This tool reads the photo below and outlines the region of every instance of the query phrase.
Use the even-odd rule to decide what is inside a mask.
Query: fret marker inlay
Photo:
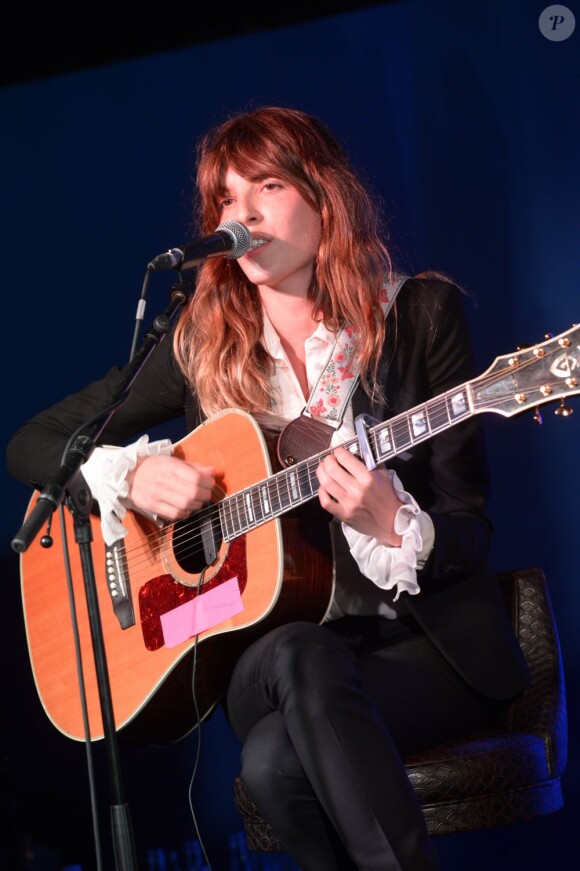
[[[419,437],[429,431],[426,415],[424,411],[421,411],[411,416],[412,429],[414,437]]]
[[[463,391],[456,394],[450,398],[452,414],[455,417],[465,414],[468,410],[467,402],[466,397]]]

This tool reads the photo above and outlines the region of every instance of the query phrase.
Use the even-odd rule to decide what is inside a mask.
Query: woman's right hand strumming
[[[215,481],[214,468],[197,463],[190,463],[173,456],[159,455],[139,458],[135,467],[127,476],[129,487],[129,497],[137,510],[153,513],[159,517],[171,521],[183,519],[193,512],[200,509],[210,498]]]

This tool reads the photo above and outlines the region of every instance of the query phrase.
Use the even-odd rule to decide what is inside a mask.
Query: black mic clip
[[[148,265],[148,271],[165,271],[171,269],[189,269],[198,265],[207,259],[222,255],[227,259],[237,259],[243,256],[250,248],[252,244],[252,237],[247,227],[236,221],[227,220],[221,223],[214,232],[208,236],[199,238],[181,247],[172,248],[154,258]]]
[[[165,271],[171,269],[178,269],[183,260],[183,251],[179,248],[172,248],[166,252],[158,255],[149,263],[147,268],[152,271]]]

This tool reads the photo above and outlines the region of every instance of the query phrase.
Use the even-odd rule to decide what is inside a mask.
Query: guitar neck
[[[308,502],[318,494],[319,484],[316,470],[323,458],[334,451],[334,447],[301,461],[219,502],[219,510],[223,536],[229,541]],[[374,461],[378,464],[387,461],[476,413],[470,403],[471,390],[468,382],[393,418],[370,428],[367,433]],[[360,457],[359,440],[355,437],[345,442],[341,445]]]
[[[510,417],[534,406],[575,395],[580,392],[578,373],[580,369],[580,325],[575,325],[564,333],[531,347],[518,348],[515,352],[498,357],[483,374],[388,420],[364,429],[366,435],[364,449],[376,464],[390,460],[416,445],[478,413],[493,412]],[[250,487],[224,499],[219,505],[223,538],[230,540],[309,501],[318,493],[319,485],[316,470],[323,458],[333,451],[335,447],[297,463]],[[360,456],[362,451],[357,437],[343,443],[343,447]],[[563,417],[571,414],[571,409],[563,407],[560,413]]]

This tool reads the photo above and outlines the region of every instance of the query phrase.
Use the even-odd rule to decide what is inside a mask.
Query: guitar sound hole
[[[219,518],[214,505],[208,505],[182,521],[178,521],[173,527],[172,546],[175,560],[184,571],[191,574],[199,574],[206,568],[216,562],[222,542]]]

